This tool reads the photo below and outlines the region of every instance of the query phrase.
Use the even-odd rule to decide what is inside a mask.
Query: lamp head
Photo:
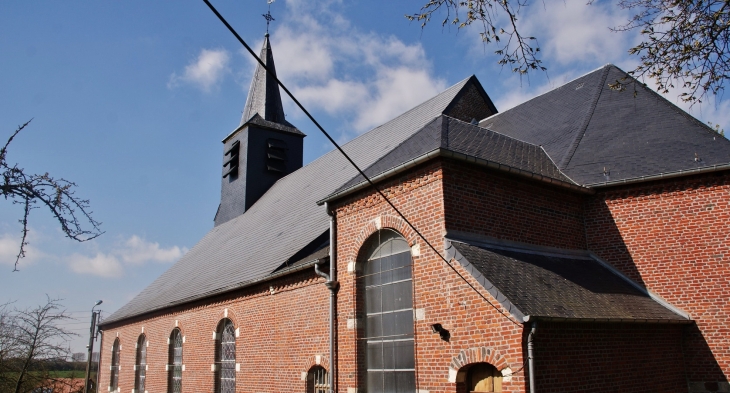
[[[96,306],[97,306],[103,303],[103,302],[102,300],[98,300],[95,305]]]

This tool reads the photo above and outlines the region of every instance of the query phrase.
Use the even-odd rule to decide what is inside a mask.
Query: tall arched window
[[[470,367],[467,372],[467,391],[471,393],[484,392],[502,392],[502,375],[493,365],[486,363],[478,363],[471,366]]]
[[[235,331],[233,323],[228,319],[223,319],[219,324],[216,337],[216,371],[215,375],[216,393],[235,393],[235,387],[236,383],[235,376],[236,371],[235,366],[236,357],[235,338]]]
[[[109,392],[116,392],[118,388],[119,380],[120,351],[120,343],[118,338],[116,338],[112,347],[112,354],[110,370],[110,375]]]
[[[381,230],[372,236],[364,246],[361,259],[364,264],[360,281],[364,288],[364,303],[366,315],[365,328],[365,336],[366,380],[368,393],[391,392],[414,392],[415,386],[414,337],[413,332],[414,325],[412,287],[412,262],[409,245],[403,237],[391,230]]]
[[[182,389],[181,387],[182,379],[182,346],[183,342],[182,335],[179,329],[175,328],[172,332],[170,338],[168,361],[168,393],[181,393]]]
[[[136,354],[135,371],[135,393],[145,393],[145,383],[147,367],[146,359],[147,349],[147,341],[146,337],[143,333],[139,338],[137,342]]]

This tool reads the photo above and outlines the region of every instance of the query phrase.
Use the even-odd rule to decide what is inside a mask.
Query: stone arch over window
[[[174,328],[169,338],[168,353],[168,364],[167,368],[168,374],[168,393],[182,393],[182,380],[183,362],[182,364],[183,337],[180,328]]]
[[[308,370],[306,378],[306,393],[329,393],[329,382],[327,370],[323,367],[319,365],[314,365]]]
[[[145,387],[147,366],[147,352],[148,342],[145,335],[141,334],[137,340],[135,362],[135,387],[133,393],[145,393],[146,391]]]
[[[215,345],[216,349],[214,371],[215,369],[215,393],[235,393],[236,385],[236,335],[233,323],[230,319],[225,318],[220,321],[216,330]]]
[[[411,392],[415,390],[415,360],[412,267],[411,250],[409,244],[401,234],[391,229],[381,229],[372,234],[363,244],[359,252],[358,263],[362,265],[357,277],[358,304],[362,305],[358,311],[363,315],[364,329],[360,331],[360,350],[365,356],[358,357],[364,361],[358,366],[368,393],[389,392]]]
[[[356,239],[356,243],[354,244],[363,245],[373,235],[378,232],[385,229],[390,229],[400,234],[407,242],[410,246],[416,244],[417,236],[410,226],[403,220],[400,217],[388,215],[383,215],[375,218],[367,223],[361,230]]]
[[[120,356],[120,342],[119,338],[115,338],[112,348],[112,356],[110,366],[110,373],[109,392],[117,392],[119,388],[119,378]]]
[[[492,389],[496,389],[497,384],[501,390],[501,382],[510,382],[512,371],[504,357],[495,348],[484,346],[480,346],[462,350],[453,357],[449,365],[449,369],[448,382],[457,383],[458,391],[462,391],[471,392],[467,389],[475,388],[477,386],[469,386],[472,381],[475,385],[480,381],[486,378],[487,374],[492,376]],[[479,388],[480,389],[489,384],[486,380]],[[489,390],[471,390],[480,392],[484,391],[489,392]]]

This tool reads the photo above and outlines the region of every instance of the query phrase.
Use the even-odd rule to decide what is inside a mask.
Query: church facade
[[[179,261],[130,302],[103,321],[98,390],[113,392],[450,392],[730,392],[730,329],[730,142],[609,64],[507,111],[499,113],[477,79],[472,76],[342,147],[379,189],[375,189],[335,150],[302,167],[303,133],[286,121],[274,71],[273,53],[267,35],[260,55],[269,68],[259,67],[254,75],[240,126],[223,140],[222,193],[214,228]],[[612,90],[607,85],[616,80],[636,84],[637,94]]]

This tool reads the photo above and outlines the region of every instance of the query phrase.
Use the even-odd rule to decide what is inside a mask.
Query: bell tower
[[[260,54],[260,58],[266,66],[258,65],[253,77],[239,126],[223,140],[221,201],[214,220],[216,227],[242,214],[252,206],[277,180],[302,167],[303,159],[303,142],[304,134],[286,121],[278,85],[275,78],[276,73],[270,41],[267,32]]]

